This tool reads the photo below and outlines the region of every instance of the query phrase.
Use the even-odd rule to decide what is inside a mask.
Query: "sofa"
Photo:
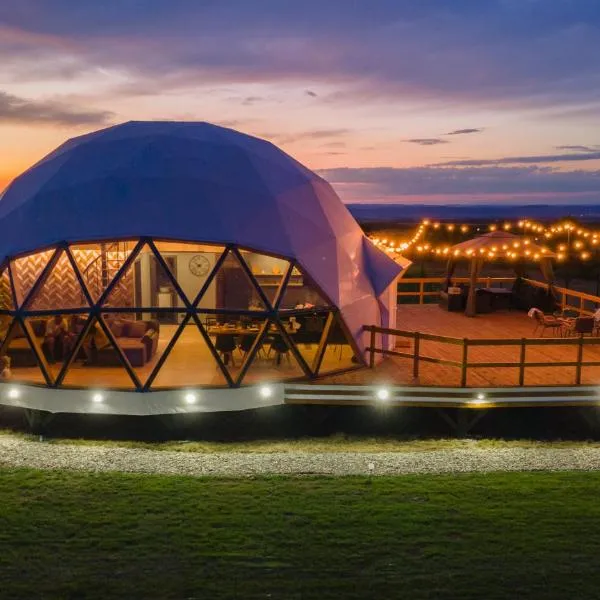
[[[21,327],[18,327],[5,354],[10,358],[12,368],[20,368],[33,367],[37,366],[37,360],[32,350],[24,332]],[[37,340],[39,346],[43,348],[43,344],[46,332],[46,319],[41,318],[39,319],[34,318],[29,320],[33,333]]]
[[[106,321],[119,346],[127,358],[132,367],[142,367],[153,358],[157,350],[160,327],[159,322],[155,320],[135,320],[114,319]],[[109,342],[102,347],[96,348],[89,364],[100,366],[121,366],[117,352]]]

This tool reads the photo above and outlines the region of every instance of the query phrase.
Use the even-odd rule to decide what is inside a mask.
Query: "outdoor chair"
[[[586,334],[593,335],[594,333],[596,323],[594,317],[578,317],[570,321],[565,331],[566,335],[578,335],[582,336]]]
[[[534,335],[538,332],[540,333],[540,337],[543,337],[546,329],[550,329],[552,332],[562,334],[565,322],[553,316],[543,314],[541,310],[534,308],[530,310],[529,316],[534,319],[535,323],[534,332],[533,330]]]

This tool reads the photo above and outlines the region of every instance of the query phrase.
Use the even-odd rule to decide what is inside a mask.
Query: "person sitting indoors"
[[[58,360],[62,360],[71,348],[71,337],[69,331],[69,327],[66,318],[60,315],[55,315],[49,319],[46,325],[46,332],[44,345],[50,361],[54,362]]]

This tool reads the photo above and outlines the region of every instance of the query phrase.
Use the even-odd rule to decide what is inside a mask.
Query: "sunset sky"
[[[600,2],[596,0],[304,0],[294,3],[281,0],[122,0],[111,2],[92,0],[3,0],[0,4],[0,191],[18,174],[69,137],[128,120],[203,120],[226,125],[270,140],[329,180],[345,202],[409,202],[600,203]]]

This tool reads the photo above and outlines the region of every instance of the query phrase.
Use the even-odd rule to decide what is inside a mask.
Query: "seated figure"
[[[62,360],[71,350],[73,342],[73,335],[69,330],[69,326],[67,320],[60,315],[51,316],[46,325],[46,331],[44,341],[44,346],[46,354],[51,362]]]

